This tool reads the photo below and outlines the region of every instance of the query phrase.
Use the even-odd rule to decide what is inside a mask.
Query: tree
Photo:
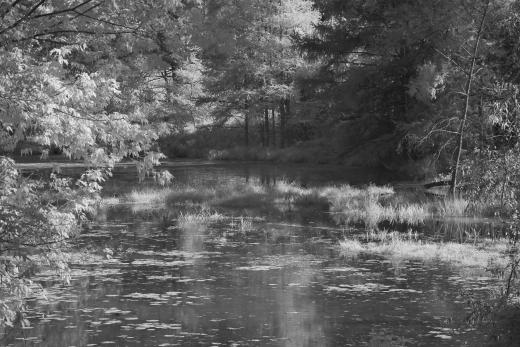
[[[221,124],[234,117],[242,117],[244,127],[244,139],[249,139],[250,125],[258,124],[262,130],[259,139],[263,138],[266,145],[274,138],[276,129],[263,117],[268,113],[282,118],[280,110],[281,100],[287,105],[294,94],[293,85],[295,73],[305,65],[292,41],[292,35],[297,32],[303,33],[309,31],[316,16],[309,1],[299,0],[270,1],[266,2],[251,0],[240,2],[208,1],[200,37],[196,40],[202,48],[202,55],[210,77],[208,89],[219,103],[214,112],[215,117],[220,120],[216,124]],[[277,121],[285,127],[288,114],[286,111],[283,122]]]
[[[476,62],[478,58],[479,47],[484,28],[485,21],[487,16],[490,4],[490,0],[486,0],[482,7],[482,14],[476,30],[471,56],[471,60],[469,68],[467,72],[466,84],[464,92],[464,108],[461,119],[457,137],[457,143],[454,166],[452,170],[452,175],[450,184],[452,197],[455,197],[457,188],[457,181],[459,169],[466,123],[469,111],[472,88],[472,85],[475,73]]]
[[[432,170],[450,172],[452,177],[457,177],[458,157],[474,144],[472,137],[463,134],[469,128],[473,131],[473,119],[477,117],[483,86],[496,77],[488,59],[497,52],[499,24],[511,12],[514,1],[496,1],[470,0],[454,3],[438,1],[405,1],[399,2],[377,1],[355,1],[318,0],[314,1],[322,16],[314,34],[300,39],[301,46],[310,57],[324,62],[322,71],[308,80],[307,85],[315,99],[327,100],[322,107],[339,116],[330,119],[332,124],[345,123],[349,132],[356,135],[351,140],[345,139],[346,153],[360,158],[353,163],[365,164],[369,152],[375,163],[395,168],[405,166],[411,162],[431,163]],[[472,74],[466,111],[464,96],[468,82],[468,76]]]
[[[171,109],[187,111],[193,105],[190,100],[199,90],[192,82],[200,80],[198,74],[202,68],[195,57],[183,23],[193,15],[196,2],[165,1],[160,5],[154,1],[62,1],[44,0],[36,1],[0,1],[0,143],[2,152],[12,156],[14,149],[25,151],[24,144],[28,142],[39,145],[44,158],[55,147],[70,158],[84,161],[88,168],[78,181],[54,173],[44,181],[20,177],[12,159],[1,157],[0,166],[0,325],[23,321],[22,309],[23,299],[32,285],[29,279],[39,266],[48,266],[65,274],[66,260],[60,249],[85,220],[99,196],[102,182],[108,178],[115,163],[126,158],[134,161],[141,179],[151,173],[160,183],[166,183],[172,178],[168,172],[156,172],[154,168],[162,157],[155,143],[159,137],[170,132],[171,127],[168,123],[178,112]],[[160,85],[155,77],[168,68],[170,80]],[[169,83],[174,88],[164,88]]]

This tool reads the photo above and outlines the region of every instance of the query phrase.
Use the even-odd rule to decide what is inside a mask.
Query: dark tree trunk
[[[163,72],[162,71],[161,75],[165,83],[165,93],[166,101],[169,105],[171,101],[171,90],[170,81],[168,77],[168,72],[167,70]]]
[[[290,97],[286,97],[288,98],[285,98],[285,108],[283,124],[283,143],[285,147],[288,143],[287,136],[287,129],[288,119],[290,118],[291,112],[291,102]]]
[[[249,147],[249,116],[246,112],[245,117],[244,129],[245,133],[245,146],[248,147]]]
[[[269,127],[270,129],[269,122],[269,109],[267,108],[265,108],[264,113],[264,119],[265,137],[265,141],[266,147],[269,147],[270,145],[270,134]]]
[[[280,117],[280,148],[284,148],[285,146],[285,127],[286,107],[286,99],[281,97],[279,109]]]
[[[272,132],[273,146],[275,149],[277,145],[276,136],[276,112],[274,108],[272,110]]]
[[[245,139],[245,146],[248,147],[249,147],[249,107],[249,102],[246,98],[244,105],[245,107],[244,118],[244,127],[245,135],[244,133]]]
[[[261,141],[262,147],[265,147],[265,135],[264,124],[262,120],[259,125],[259,130]]]

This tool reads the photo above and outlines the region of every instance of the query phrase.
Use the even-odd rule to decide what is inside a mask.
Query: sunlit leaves
[[[7,3],[0,0],[0,145],[2,151],[11,152],[18,148],[22,154],[30,155],[34,149],[40,150],[44,159],[51,151],[58,150],[70,159],[81,160],[90,168],[78,179],[64,178],[57,173],[42,181],[26,179],[19,176],[11,160],[1,159],[0,166],[0,255],[7,257],[0,260],[0,298],[8,297],[12,305],[0,301],[0,325],[18,321],[23,324],[24,318],[20,316],[22,299],[28,295],[29,279],[38,265],[52,267],[66,278],[67,261],[60,253],[62,244],[75,234],[79,226],[93,210],[104,181],[116,163],[126,158],[135,162],[140,178],[151,176],[160,184],[169,184],[173,178],[167,171],[158,172],[154,169],[164,157],[157,149],[155,141],[173,130],[168,123],[177,114],[194,112],[196,98],[204,93],[202,86],[204,68],[191,47],[190,20],[197,12],[198,1],[163,0],[159,2],[121,0],[105,1],[72,0],[64,1],[49,0],[36,2],[16,1]],[[166,70],[172,87],[167,89],[155,77]],[[39,256],[37,265],[34,254]]]

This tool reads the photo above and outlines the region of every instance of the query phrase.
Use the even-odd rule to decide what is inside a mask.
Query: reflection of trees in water
[[[183,251],[192,252],[201,252],[205,250],[205,246],[204,242],[206,237],[207,225],[201,224],[190,224],[180,229],[179,242],[179,249]]]
[[[515,237],[516,233],[507,223],[492,221],[469,220],[463,219],[455,219],[451,220],[438,220],[426,222],[423,228],[425,235],[430,236],[437,240],[461,242],[462,243],[472,241],[477,242],[481,239],[487,239],[496,240]]]
[[[267,170],[261,170],[259,173],[259,178],[261,185],[268,187],[272,187],[276,185],[277,179],[277,175],[272,172],[273,171]]]
[[[326,346],[326,335],[323,330],[322,316],[318,313],[316,305],[308,288],[315,279],[313,264],[309,257],[301,254],[288,254],[283,258],[285,262],[298,265],[297,272],[290,268],[271,271],[231,271],[222,259],[223,264],[201,260],[196,266],[180,268],[178,274],[182,279],[213,279],[209,281],[190,281],[187,294],[196,303],[204,303],[204,311],[198,305],[184,305],[173,308],[158,306],[153,309],[161,312],[161,317],[147,317],[147,319],[166,319],[181,323],[184,331],[191,332],[204,332],[211,331],[211,341],[229,345],[234,341],[239,345],[251,343],[243,338],[257,339],[269,345],[276,341],[276,345],[287,346]],[[172,282],[166,290],[181,291],[185,288],[183,284]],[[254,254],[270,253],[270,248],[262,249],[263,245],[256,245]],[[190,337],[186,335],[184,343],[192,342],[196,336]],[[298,286],[289,286],[289,284],[298,284]],[[196,298],[206,298],[201,300]]]
[[[466,243],[464,242],[477,242],[483,239],[492,240],[500,240],[505,238],[514,240],[518,238],[518,230],[512,228],[510,224],[505,222],[492,220],[484,220],[465,218],[456,218],[448,219],[445,218],[441,219],[433,219],[427,220],[418,225],[411,225],[404,223],[390,223],[386,221],[378,224],[378,228],[382,230],[389,230],[401,232],[406,232],[410,230],[415,230],[426,237],[437,241]],[[341,214],[337,214],[332,216],[337,224],[345,224],[345,217]],[[363,228],[363,223],[357,223],[356,227]]]

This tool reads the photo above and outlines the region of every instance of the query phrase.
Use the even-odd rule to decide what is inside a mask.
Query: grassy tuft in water
[[[347,224],[363,223],[368,228],[377,228],[378,224],[385,221],[393,223],[400,223],[414,225],[421,223],[431,215],[426,205],[408,202],[400,197],[395,198],[396,194],[392,188],[387,186],[380,187],[371,185],[364,189],[356,188],[348,186],[333,187],[325,188],[322,193],[329,200],[331,207],[331,212],[337,213],[336,220]]]
[[[142,190],[134,190],[126,196],[127,200],[130,202],[138,204],[158,204],[165,203],[167,199],[172,192],[171,188],[147,188]]]
[[[182,229],[187,229],[200,226],[206,226],[211,223],[221,220],[225,217],[217,212],[210,212],[207,210],[202,210],[197,212],[192,212],[182,213],[178,216],[177,221],[177,226]]]
[[[116,205],[121,203],[121,200],[117,197],[111,196],[113,197],[104,197],[99,201],[100,206],[111,206]]]
[[[250,231],[254,230],[253,226],[253,222],[251,218],[244,217],[240,217],[238,218],[232,218],[231,222],[231,226],[234,230],[236,228],[239,232],[244,233],[250,232]]]
[[[469,212],[469,203],[463,199],[450,199],[442,200],[414,192],[406,191],[395,192],[394,187],[370,185],[363,188],[346,185],[307,188],[286,180],[280,180],[271,186],[265,186],[255,183],[239,183],[235,182],[209,187],[182,186],[167,190],[156,199],[165,199],[169,205],[187,204],[206,205],[215,207],[234,208],[267,208],[271,206],[285,207],[310,208],[320,211],[331,211],[336,221],[342,224],[363,224],[370,229],[377,229],[380,224],[384,222],[399,224],[417,225],[434,216],[466,216]],[[135,200],[153,200],[155,191],[148,194],[144,193],[136,194]]]
[[[340,249],[348,256],[356,255],[361,253],[376,254],[395,259],[411,259],[427,261],[441,261],[456,265],[485,267],[491,264],[505,266],[507,262],[506,252],[508,247],[506,242],[488,242],[477,245],[473,244],[448,242],[444,243],[426,242],[405,237],[398,233],[389,233],[385,231],[381,234],[377,233],[373,240],[379,240],[376,242],[372,241],[363,243],[356,239],[347,239],[340,242]]]
[[[344,255],[351,256],[356,256],[360,253],[366,250],[365,249],[365,248],[359,240],[355,239],[346,239],[342,241],[340,241],[341,252],[342,251]]]
[[[455,217],[465,216],[469,206],[469,202],[462,198],[457,198],[453,199],[447,198],[437,202],[436,207],[438,215],[442,216],[446,216]]]

